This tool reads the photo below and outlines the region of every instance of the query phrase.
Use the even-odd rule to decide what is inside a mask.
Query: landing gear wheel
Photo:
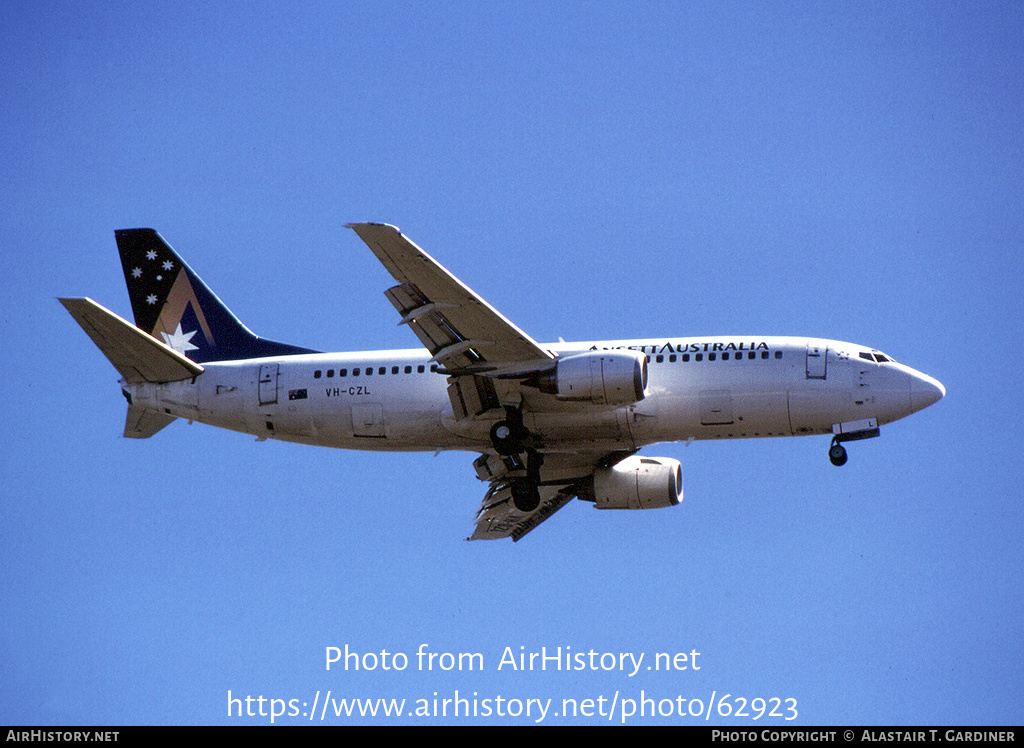
[[[494,424],[490,431],[490,438],[495,451],[504,456],[522,453],[524,447],[523,443],[530,435],[529,431],[524,427],[522,413],[520,409],[510,406],[505,406],[506,418]]]
[[[534,482],[527,479],[520,479],[513,482],[511,486],[511,490],[513,503],[517,510],[524,513],[528,513],[537,509],[540,503],[540,495],[538,487]]]
[[[497,452],[502,455],[508,455],[517,454],[520,450],[512,425],[506,421],[499,421],[491,428],[490,435],[492,444]]]
[[[841,466],[846,464],[848,457],[846,449],[840,444],[834,441],[829,450],[829,458],[832,464],[836,466]]]

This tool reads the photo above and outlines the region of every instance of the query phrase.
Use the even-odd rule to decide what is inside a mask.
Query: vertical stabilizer
[[[116,230],[115,234],[131,302],[136,326],[197,363],[307,353],[312,350],[260,338],[243,325],[153,228]]]

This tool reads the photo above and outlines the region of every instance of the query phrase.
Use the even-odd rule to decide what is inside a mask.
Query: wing
[[[360,236],[399,284],[384,292],[402,317],[400,324],[408,324],[449,378],[448,391],[456,421],[484,423],[483,434],[487,434],[487,423],[505,416],[502,407],[521,401],[519,378],[554,367],[554,355],[547,351],[392,226],[373,223],[348,224]],[[479,478],[492,483],[476,516],[476,529],[470,539],[520,538],[568,503],[609,455],[582,453],[546,453],[534,448],[525,465],[523,455],[482,454],[474,463]],[[540,501],[530,512],[516,509],[512,489],[526,481],[538,491]]]
[[[408,324],[431,354],[432,358],[444,367],[443,373],[454,375],[501,371],[505,369],[540,369],[553,360],[553,356],[455,277],[393,226],[373,223],[348,224],[360,236],[399,284],[386,291],[386,295],[402,316],[401,324]]]

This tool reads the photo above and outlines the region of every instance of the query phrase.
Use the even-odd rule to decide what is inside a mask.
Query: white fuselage
[[[652,443],[687,440],[833,434],[850,424],[854,430],[891,422],[935,402],[943,394],[939,382],[859,345],[828,340],[785,337],[729,336],[554,344],[542,346],[560,358],[596,349],[632,349],[649,355],[646,397],[632,404],[616,407],[564,402],[525,386],[523,399],[503,404],[521,406],[525,426],[551,450],[633,450]],[[337,448],[391,451],[440,450],[489,451],[489,428],[504,415],[502,408],[456,422],[448,392],[448,380],[422,349],[369,352],[308,354],[203,364],[205,370],[193,380],[164,384],[122,384],[134,404],[148,409],[257,436]]]

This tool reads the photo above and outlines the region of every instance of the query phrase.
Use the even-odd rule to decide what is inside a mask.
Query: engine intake
[[[595,472],[587,489],[580,492],[580,498],[593,501],[598,509],[646,509],[673,506],[679,504],[683,497],[681,463],[673,458],[653,457],[644,457],[633,455],[608,468],[602,468]]]
[[[648,375],[646,355],[635,351],[592,351],[558,359],[555,367],[539,378],[537,385],[544,393],[555,395],[559,400],[587,401],[600,405],[618,406],[636,402],[645,398]]]

